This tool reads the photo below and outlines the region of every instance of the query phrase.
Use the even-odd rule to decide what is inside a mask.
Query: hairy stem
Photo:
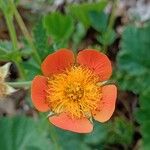
[[[4,15],[6,20],[6,24],[7,24],[10,36],[13,46],[13,50],[16,51],[14,50],[18,50],[18,46],[17,37],[15,29],[13,22],[13,14],[9,14],[4,12]],[[25,72],[20,63],[20,60],[22,59],[17,59],[12,61],[16,62],[15,63],[19,71],[20,77],[23,79],[25,79]]]
[[[110,15],[108,24],[106,32],[107,31],[108,32],[113,29],[116,17],[115,14],[117,4],[118,0],[113,0],[112,4],[112,8],[111,13]],[[103,45],[103,48],[102,48],[105,54],[106,52],[107,54],[108,46],[109,45]]]
[[[116,16],[115,18],[115,12],[118,0],[113,0],[112,9],[109,21],[108,28],[108,29],[112,29],[114,25],[115,21]]]
[[[6,20],[6,24],[7,24],[10,36],[11,39],[13,44],[13,50],[17,50],[18,48],[17,38],[15,29],[13,23],[13,15],[11,15],[4,13],[5,18]]]
[[[25,24],[24,23],[24,22],[15,5],[13,1],[11,0],[12,6],[13,6],[14,14],[16,19],[23,34],[30,45],[32,49],[35,56],[35,58],[37,62],[37,63],[41,64],[41,60],[39,55],[33,43],[33,40],[28,31]]]

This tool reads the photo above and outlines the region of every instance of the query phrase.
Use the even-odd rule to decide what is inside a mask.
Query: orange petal
[[[61,49],[59,50],[58,50],[54,53],[47,56],[43,62],[41,66],[42,68],[43,74],[46,76],[50,76],[51,74],[60,73],[70,66],[74,63],[74,55],[72,51],[67,49]]]
[[[79,133],[88,133],[92,131],[93,130],[93,126],[87,118],[77,119],[73,119],[69,117],[66,113],[63,113],[57,116],[56,115],[51,117],[49,117],[49,121],[54,125],[65,130],[67,130]]]
[[[91,69],[98,75],[99,75],[100,79],[100,81],[103,81],[109,79],[110,75],[111,77],[112,71],[111,63],[108,57],[104,54],[93,49],[86,49],[79,52],[79,53],[77,57],[77,62],[81,65],[85,66]]]
[[[104,122],[108,120],[109,120],[113,113],[115,109],[115,106],[117,94],[117,89],[115,85],[105,85],[107,86],[103,86],[102,89],[102,98],[100,102],[98,110],[100,111],[93,112],[94,116],[93,114],[94,119],[100,122]]]
[[[32,102],[36,109],[42,112],[45,112],[49,110],[49,108],[48,104],[45,103],[46,95],[47,84],[46,86],[47,82],[47,78],[43,76],[37,76],[33,79],[31,87],[31,94]]]

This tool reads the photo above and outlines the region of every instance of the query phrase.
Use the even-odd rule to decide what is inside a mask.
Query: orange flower
[[[100,122],[104,122],[110,119],[114,111],[115,107],[116,97],[117,93],[117,89],[115,85],[103,85],[103,81],[108,80],[111,75],[112,71],[111,63],[106,55],[95,50],[87,49],[83,50],[78,53],[76,60],[74,55],[72,51],[67,49],[60,49],[54,53],[47,56],[47,57],[43,62],[41,66],[44,76],[39,75],[34,78],[32,84],[31,91],[32,101],[37,110],[43,112],[50,111],[53,113],[49,117],[49,121],[56,126],[63,129],[68,130],[75,132],[82,133],[86,133],[91,132],[93,128],[92,121],[92,117],[96,120]]]

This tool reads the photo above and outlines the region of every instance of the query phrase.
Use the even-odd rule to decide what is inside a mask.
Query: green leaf
[[[61,146],[62,150],[77,150],[77,149],[81,150],[79,149],[84,150],[90,150],[90,149],[87,144],[83,142],[84,138],[84,135],[80,134],[78,134],[67,131],[57,128],[55,128],[55,130],[57,134],[57,140],[59,145]]]
[[[20,56],[20,55],[19,51],[13,50],[13,47],[11,42],[7,41],[0,41],[0,60],[7,61],[13,61],[14,58],[15,60],[19,58]]]
[[[13,10],[10,4],[10,0],[0,0],[0,9],[5,13],[12,14],[13,12]]]
[[[43,20],[44,24],[44,26],[46,29],[48,33],[53,39],[54,41],[59,42],[57,41],[62,41],[66,42],[66,40],[68,40],[73,32],[74,28],[73,21],[71,17],[70,16],[66,16],[62,14],[59,12],[56,12],[49,14],[45,16]]]
[[[97,36],[97,40],[103,45],[107,46],[112,44],[115,40],[116,38],[116,34],[114,30],[108,29],[110,30],[105,30],[107,31],[101,34],[102,35]]]
[[[48,35],[47,37],[46,29],[44,28],[42,20],[40,20],[36,25],[33,30],[34,37],[35,43],[34,41],[37,50],[40,55],[41,59],[43,60],[48,54],[53,53],[53,49],[50,49],[48,43]]]
[[[140,109],[139,107],[135,114],[136,118],[136,119],[138,122],[139,124],[140,122],[140,129],[142,137],[142,147],[144,150],[148,150],[150,147],[150,142],[149,144],[150,138],[150,131],[149,126],[150,128],[150,122],[149,118],[150,114],[150,106],[149,104],[150,96],[149,92],[150,94],[150,88],[146,88],[148,89],[144,89],[146,90],[142,92],[139,99],[140,107]]]
[[[112,124],[109,123],[101,124],[97,122],[94,122],[94,131],[90,133],[86,134],[78,134],[67,131],[61,130],[63,129],[55,128],[55,130],[57,133],[57,141],[59,141],[58,143],[62,148],[64,150],[69,149],[74,150],[78,149],[87,150],[92,150],[96,148],[97,147],[99,149],[104,149],[104,148],[108,141],[107,142],[108,136],[109,138],[111,134],[109,134],[111,129],[112,129]]]
[[[140,131],[142,135],[142,149],[146,150],[150,149],[149,138],[150,140],[150,129],[149,131],[150,123],[149,119],[150,113],[150,108],[149,104],[150,94],[150,87],[149,89],[150,81],[150,70],[149,72],[150,64],[150,54],[149,56],[150,48],[150,39],[149,41],[150,35],[150,25],[145,25],[142,27],[136,27],[131,25],[126,27],[123,33],[123,36],[121,44],[121,49],[118,56],[117,61],[118,59],[119,77],[119,84],[121,88],[124,87],[128,90],[131,90],[136,93],[140,94],[139,102],[140,106],[137,110],[135,114],[136,119],[140,124]]]
[[[112,125],[111,125],[107,140],[108,143],[115,144],[113,143],[122,144],[128,146],[132,143],[133,135],[134,131],[133,133],[133,128],[132,124],[123,118],[119,117],[117,117],[112,123]]]
[[[96,123],[94,125],[94,131],[93,129],[92,133],[85,135],[84,142],[88,144],[94,144],[95,145],[100,144],[106,140],[108,135],[108,128],[109,130],[108,126],[109,128],[108,124],[104,124]]]
[[[40,74],[41,72],[40,66],[37,64],[33,58],[29,58],[29,60],[25,61],[22,62],[22,64],[26,73],[26,80],[30,80],[29,81],[33,79],[36,75]]]
[[[150,88],[149,88],[145,89],[145,90],[141,92],[139,99],[140,109],[139,107],[135,113],[136,118],[139,123],[144,124],[148,121],[149,121],[150,111],[150,106],[149,104],[150,96],[149,92],[150,94]]]
[[[90,15],[90,19],[91,25],[92,27],[99,32],[105,32],[107,27],[108,21],[108,15],[102,11],[101,12],[97,12],[93,11],[94,12],[90,12],[89,17]]]
[[[149,112],[147,108],[139,108],[136,112],[136,118],[139,123],[143,123],[144,122],[145,124],[145,121],[149,121],[150,111]],[[148,100],[147,99],[147,101],[148,101]],[[149,108],[150,110],[150,107]]]
[[[131,90],[135,92],[135,93],[139,93],[141,91],[145,90],[145,88],[149,87],[150,83],[150,70],[149,72],[150,64],[150,57],[149,53],[150,47],[150,42],[149,38],[150,32],[150,24],[142,27],[136,27],[132,25],[127,26],[124,31],[121,43],[121,49],[119,52],[118,57],[117,55],[118,77],[119,83],[121,88]]]
[[[106,0],[101,0],[100,2],[94,3],[88,3],[76,4],[70,5],[68,9],[69,9],[69,11],[73,17],[74,17],[79,21],[84,24],[85,27],[88,28],[90,26],[89,13],[93,11],[98,11],[96,12],[104,10],[105,6],[106,8],[107,2]]]
[[[47,48],[47,41],[48,43],[47,38],[49,37],[47,37],[45,28],[43,26],[42,20],[38,21],[38,22],[35,26],[33,30],[34,37],[35,41],[35,44],[38,50],[40,50],[44,48]]]
[[[0,39],[0,51],[2,49],[7,52],[12,51],[13,50],[13,46],[11,42],[6,40],[5,41],[1,41]]]
[[[149,130],[150,125],[150,121],[145,122],[147,123],[141,124],[141,128],[142,140],[142,148],[145,150],[149,150],[150,148],[150,141],[149,143],[150,139],[150,128]]]
[[[139,100],[140,98],[139,105],[140,103],[140,108],[149,109],[150,109],[149,101],[150,99],[150,87],[149,87],[143,91],[142,90],[142,95],[141,93]]]
[[[142,136],[142,149],[147,150],[150,148],[150,143],[149,145],[150,137],[150,132],[149,128],[150,124],[149,118],[150,114],[150,107],[149,103],[150,95],[149,96],[150,90],[150,86],[149,88],[150,82],[150,70],[149,72],[150,64],[150,57],[149,53],[150,47],[150,42],[149,38],[150,32],[150,24],[146,24],[141,27],[137,27],[132,25],[127,26],[123,33],[123,36],[121,44],[121,49],[118,56],[117,55],[118,69],[119,69],[117,73],[118,74],[117,79],[119,79],[119,84],[122,89],[131,90],[136,93],[140,95],[139,102],[140,106],[137,110],[135,114],[136,119],[140,124],[140,129]]]
[[[76,49],[80,46],[79,45],[84,37],[86,33],[86,31],[84,25],[82,23],[78,23],[76,26],[76,29],[72,37],[73,43],[72,42],[73,46],[73,50],[78,50]]]
[[[49,149],[49,150],[53,149],[53,146],[50,140],[46,138],[46,136],[38,131],[38,121],[34,121],[33,119],[27,117],[21,116],[22,117],[17,116],[12,118],[1,117],[0,120],[0,134],[2,137],[0,141],[0,143],[1,149],[6,150],[42,150]]]

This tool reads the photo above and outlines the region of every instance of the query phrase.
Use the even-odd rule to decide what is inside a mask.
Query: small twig
[[[41,64],[41,60],[39,55],[33,43],[33,40],[28,31],[25,24],[24,23],[24,22],[16,7],[16,6],[12,0],[11,1],[14,12],[14,14],[21,30],[26,39],[30,45],[32,49],[35,56],[36,61],[40,64]]]

